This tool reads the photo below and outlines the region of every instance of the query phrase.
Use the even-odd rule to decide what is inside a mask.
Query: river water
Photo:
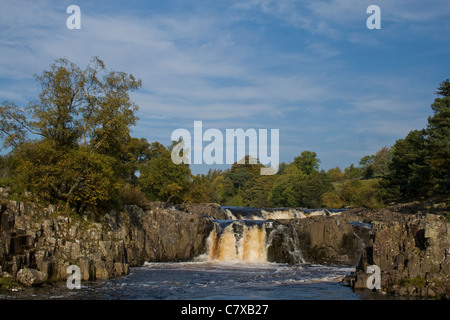
[[[296,265],[273,263],[238,263],[208,262],[183,262],[181,263],[146,263],[141,267],[131,268],[129,275],[104,281],[99,281],[83,283],[80,289],[68,289],[64,282],[53,285],[48,285],[38,288],[25,288],[24,291],[0,295],[0,299],[46,299],[117,300],[268,300],[349,300],[372,299],[386,299],[383,295],[370,292],[356,292],[341,283],[342,278],[355,268],[339,266],[328,266],[308,264]]]

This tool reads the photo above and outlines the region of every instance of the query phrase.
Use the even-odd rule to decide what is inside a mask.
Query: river
[[[296,265],[273,263],[198,262],[181,262],[179,263],[146,263],[140,267],[131,268],[129,275],[104,281],[83,282],[80,289],[68,289],[65,282],[36,288],[25,288],[24,291],[0,295],[0,298],[15,299],[46,299],[127,300],[266,300],[340,300],[385,299],[385,295],[369,292],[356,292],[341,283],[343,277],[355,269],[351,267],[306,264]]]

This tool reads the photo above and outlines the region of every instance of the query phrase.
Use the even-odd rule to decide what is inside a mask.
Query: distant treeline
[[[261,164],[235,164],[226,170],[211,170],[206,174],[193,175],[187,164],[175,165],[171,159],[171,151],[175,143],[169,146],[130,136],[130,127],[137,123],[137,107],[129,95],[141,86],[141,81],[124,72],[108,71],[100,59],[94,58],[84,70],[65,59],[58,59],[36,79],[41,89],[38,99],[22,109],[10,100],[0,104],[0,135],[5,149],[0,159],[0,186],[6,187],[12,199],[29,200],[44,203],[62,204],[78,212],[98,212],[130,204],[141,205],[148,201],[163,201],[169,203],[192,202],[213,202],[225,205],[265,207],[323,207],[338,208],[352,206],[380,207],[389,202],[424,198],[449,194],[450,83],[448,79],[440,84],[435,101],[431,106],[433,112],[425,129],[412,131],[389,148],[385,147],[342,170],[338,167],[325,171],[319,169],[320,161],[314,151],[304,151],[290,163],[282,163],[276,175],[260,175]]]

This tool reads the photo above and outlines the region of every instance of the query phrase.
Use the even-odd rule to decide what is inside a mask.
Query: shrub
[[[344,207],[344,202],[339,195],[336,194],[332,192],[327,192],[322,195],[322,205],[328,208],[334,208],[338,209]]]
[[[416,277],[410,278],[407,277],[400,280],[400,285],[404,287],[407,287],[411,285],[416,287],[418,288],[422,288],[426,285],[426,281],[423,277],[417,276]]]
[[[124,205],[136,205],[140,207],[144,207],[148,202],[148,199],[138,186],[134,186],[128,183],[126,183],[120,190],[120,203]]]

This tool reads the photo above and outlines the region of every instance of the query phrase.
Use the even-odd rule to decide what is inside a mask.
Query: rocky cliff
[[[79,265],[83,280],[105,279],[127,274],[130,267],[139,266],[146,262],[188,261],[205,253],[208,245],[208,238],[215,227],[214,219],[227,219],[227,214],[216,204],[194,205],[186,204],[166,208],[162,203],[150,203],[144,208],[129,206],[122,212],[110,212],[95,220],[74,214],[64,214],[52,206],[44,208],[32,204],[3,200],[0,205],[0,287],[11,287],[14,280],[26,285],[37,285],[51,281],[68,279],[67,266]],[[368,266],[375,265],[381,269],[381,291],[393,294],[426,297],[450,298],[450,223],[448,217],[449,208],[445,203],[438,205],[401,205],[379,210],[356,209],[337,215],[290,219],[270,220],[264,223],[270,244],[267,249],[268,261],[287,263],[310,263],[350,265],[356,267],[356,271],[348,280],[354,289],[367,289],[367,280],[371,274],[366,273]]]
[[[79,265],[83,280],[105,279],[116,276],[127,274],[130,267],[142,265],[146,261],[186,261],[204,252],[205,240],[214,226],[210,219],[201,215],[167,209],[155,202],[144,210],[135,206],[128,207],[126,211],[120,213],[112,212],[103,216],[100,222],[92,222],[86,217],[57,214],[53,207],[39,209],[36,205],[4,200],[0,208],[0,276],[10,275],[26,285],[39,284],[46,281],[64,280],[68,278],[67,269],[69,265]]]
[[[54,207],[40,208],[37,205],[4,200],[0,208],[0,266],[2,271],[26,285],[35,285],[47,281],[64,280],[68,278],[67,267],[71,265],[79,265],[83,280],[107,279],[111,277],[127,274],[130,267],[142,265],[146,261],[164,262],[171,261],[188,261],[205,253],[208,238],[214,227],[214,219],[227,219],[227,214],[218,205],[212,204],[193,205],[189,204],[167,207],[160,203],[149,203],[145,209],[130,205],[124,212],[109,212],[96,221],[75,214],[65,215]],[[327,217],[318,216],[305,219],[288,219],[270,222],[265,225],[270,244],[267,249],[268,261],[286,263],[306,262],[311,263],[327,263],[355,265],[368,239],[368,229],[348,224],[348,219],[339,216]]]
[[[366,272],[369,265],[377,265],[380,269],[380,291],[391,294],[413,297],[426,297],[450,299],[450,222],[448,218],[449,207],[444,203],[435,204],[417,203],[394,206],[387,209],[361,212],[361,216],[372,224],[369,243],[363,251],[356,272],[351,280],[352,286],[356,289],[367,289],[367,280],[372,274]]]
[[[344,213],[340,215],[330,216],[315,216],[303,219],[295,219],[287,220],[282,222],[296,230],[298,238],[299,249],[301,250],[304,261],[311,263],[325,264],[346,265],[353,266],[357,264],[363,251],[369,240],[370,224],[360,223],[359,217],[350,213]]]

